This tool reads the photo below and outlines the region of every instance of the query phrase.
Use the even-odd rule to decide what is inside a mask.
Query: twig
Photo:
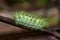
[[[22,25],[17,25],[13,22],[15,21],[11,19],[6,17],[0,16],[0,21],[11,25],[21,28],[29,30],[32,30],[27,28],[26,28]],[[48,31],[45,31],[45,33],[47,33],[59,39],[60,39],[59,37],[58,37],[54,34]],[[39,33],[39,30],[34,30],[36,33],[38,31]]]

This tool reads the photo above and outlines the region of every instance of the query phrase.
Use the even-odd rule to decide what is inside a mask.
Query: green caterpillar
[[[43,30],[43,29],[48,27],[48,23],[45,18],[42,18],[34,15],[29,12],[23,11],[19,11],[21,12],[15,12],[14,15],[14,20],[17,26],[18,25],[22,25],[27,26],[24,28],[28,28],[38,30]]]

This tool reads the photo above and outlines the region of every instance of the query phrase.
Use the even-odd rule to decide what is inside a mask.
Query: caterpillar
[[[22,25],[27,26],[24,28],[28,28],[36,30],[43,30],[43,29],[48,27],[48,23],[45,18],[42,18],[38,16],[34,15],[29,12],[23,11],[19,11],[21,12],[15,12],[13,17],[14,19],[15,24],[18,25]]]

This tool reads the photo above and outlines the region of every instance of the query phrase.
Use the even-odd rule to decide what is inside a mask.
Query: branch
[[[21,28],[29,30],[35,32],[33,31],[38,32],[36,31],[41,32],[38,30],[33,30],[26,28],[22,25],[17,25],[13,22],[15,21],[11,19],[6,17],[0,16],[0,21],[11,25]],[[56,37],[60,39],[60,38],[55,35],[55,34],[48,30],[49,31],[44,30],[46,31],[42,33],[48,33],[48,34]],[[51,30],[51,29],[50,28],[50,30]]]

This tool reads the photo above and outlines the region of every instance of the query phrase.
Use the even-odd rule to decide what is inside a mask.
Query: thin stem
[[[26,28],[22,25],[17,25],[13,22],[15,21],[11,19],[6,17],[0,16],[0,21],[11,25],[21,28],[29,30],[32,30],[27,28]],[[59,39],[60,39],[60,38],[51,32],[47,31],[44,32],[49,33],[47,34],[51,35]],[[37,32],[37,31],[40,32],[38,30],[33,30]]]

